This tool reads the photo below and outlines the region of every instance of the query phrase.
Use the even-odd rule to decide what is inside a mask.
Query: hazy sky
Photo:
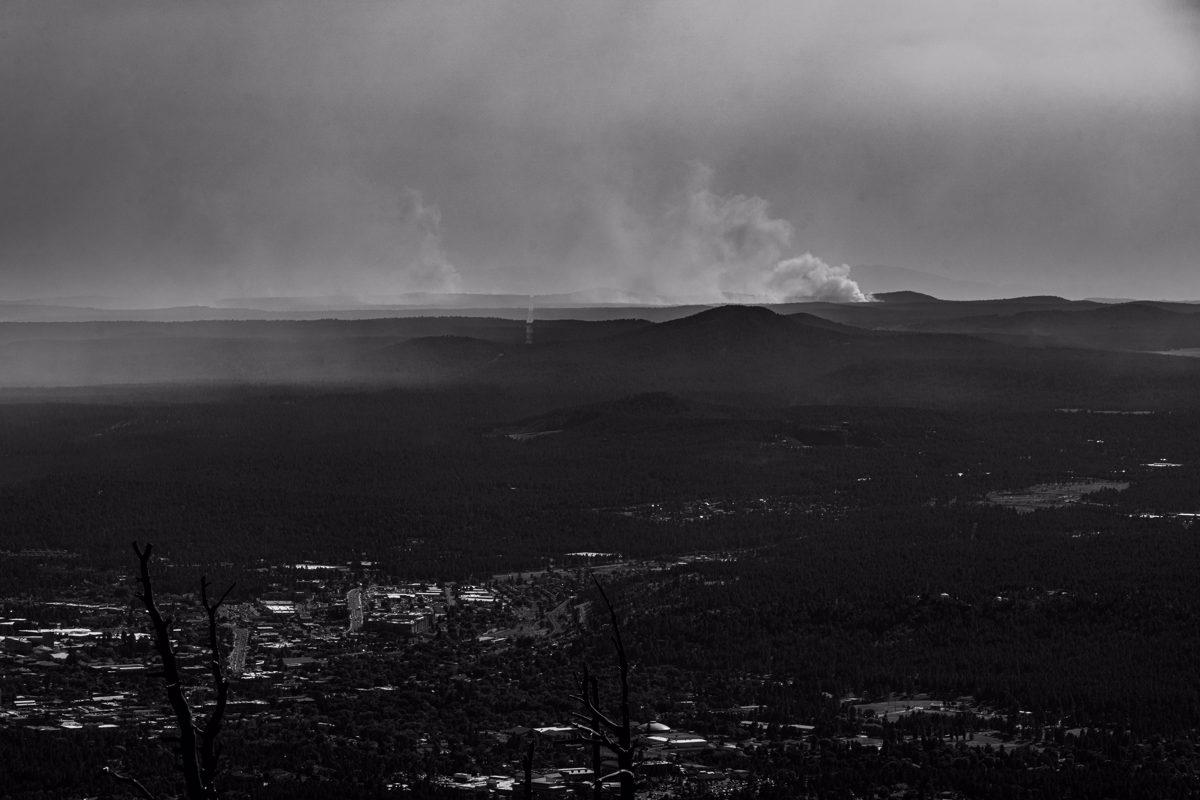
[[[340,293],[362,295],[433,289],[554,291],[603,286],[700,298],[717,293],[805,293],[816,284],[846,288],[844,264],[889,264],[996,283],[1034,284],[1065,294],[1200,298],[1200,10],[1180,0],[781,0],[777,2],[554,2],[151,0],[6,0],[0,4],[0,299],[39,295],[130,294],[152,302],[198,302],[231,295]]]

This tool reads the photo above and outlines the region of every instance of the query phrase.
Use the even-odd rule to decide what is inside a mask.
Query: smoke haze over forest
[[[601,287],[689,302],[863,299],[852,265],[887,264],[962,280],[1028,286],[1071,296],[1200,297],[1200,18],[1186,2],[918,0],[901,5],[815,0],[759,3],[309,2],[12,1],[0,8],[0,148],[0,299],[103,294],[162,304],[203,303],[226,297],[285,295],[388,296],[412,291],[555,292]]]

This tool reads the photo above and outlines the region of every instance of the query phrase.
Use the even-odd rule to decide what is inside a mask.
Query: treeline
[[[796,408],[774,415],[703,419],[647,416],[612,420],[520,443],[488,432],[557,400],[465,389],[457,392],[411,391],[336,393],[266,390],[169,402],[0,406],[4,464],[0,480],[0,544],[4,549],[59,548],[85,556],[90,565],[125,565],[129,539],[152,540],[175,563],[202,564],[237,561],[241,567],[306,559],[346,562],[362,557],[413,577],[455,579],[541,565],[558,553],[580,550],[618,551],[640,557],[770,543],[795,522],[797,505],[846,508],[978,502],[988,491],[1022,489],[1030,484],[1081,477],[1128,478],[1131,489],[1092,497],[1125,514],[1155,509],[1187,511],[1200,462],[1200,447],[1177,434],[1200,421],[1191,413],[1147,415],[970,412],[838,407]],[[758,497],[789,513],[719,517],[700,525],[658,524],[619,513],[631,506],[704,500],[739,502]],[[1183,467],[1154,469],[1140,465],[1164,457]],[[814,431],[842,429],[849,435],[811,438]]]
[[[787,697],[793,722],[820,714],[822,691],[837,697],[862,692],[875,696],[923,691],[949,697],[972,695],[998,708],[1031,710],[1039,724],[1121,723],[1141,735],[1189,730],[1200,724],[1200,685],[1194,667],[1200,657],[1200,635],[1193,623],[1200,610],[1200,588],[1192,576],[1200,545],[1182,526],[1121,518],[1098,531],[1088,511],[1057,511],[1022,515],[993,509],[912,507],[856,511],[840,522],[809,525],[804,536],[732,563],[703,564],[694,572],[629,585],[630,635],[645,662],[688,669],[705,676],[724,675],[744,692],[757,690],[748,675],[768,675],[795,688]]]

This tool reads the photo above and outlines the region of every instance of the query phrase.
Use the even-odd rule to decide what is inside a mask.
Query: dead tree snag
[[[150,571],[153,546],[148,543],[143,547],[134,541],[133,548],[139,560],[138,582],[141,588],[135,596],[143,603],[152,625],[155,649],[159,658],[168,701],[174,715],[179,737],[179,751],[186,799],[191,800],[215,800],[219,795],[216,785],[217,770],[221,749],[219,739],[228,700],[229,685],[223,662],[218,633],[218,610],[232,589],[232,584],[218,599],[212,600],[209,595],[211,585],[205,575],[200,582],[200,599],[207,618],[207,641],[210,673],[215,700],[213,708],[206,718],[198,719],[188,702],[182,682],[174,643],[172,637],[175,621],[171,616],[164,617],[156,601]],[[132,785],[141,797],[153,800],[153,796],[143,784],[132,777],[106,768],[105,772],[116,780]]]
[[[597,768],[594,775],[595,786],[599,787],[605,780],[615,777],[619,779],[621,800],[633,800],[635,793],[635,776],[634,771],[637,743],[632,734],[629,710],[629,666],[615,609],[598,579],[593,576],[593,581],[608,610],[612,633],[612,640],[618,661],[620,689],[620,703],[619,720],[615,720],[600,710],[597,680],[590,676],[586,663],[576,681],[578,694],[571,696],[583,706],[583,711],[573,712],[575,726],[584,742],[593,745],[593,762],[598,765],[598,754],[601,746],[616,754],[618,768],[615,772],[601,776]]]

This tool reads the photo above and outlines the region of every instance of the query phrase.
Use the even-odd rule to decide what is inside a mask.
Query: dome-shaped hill
[[[666,329],[696,331],[736,331],[761,332],[782,330],[791,327],[786,318],[771,310],[761,306],[737,305],[724,305],[705,310],[682,318],[658,324],[660,329]]]
[[[1072,302],[1065,298],[1054,295],[1030,295],[1026,296],[1022,296],[1007,298],[1000,302],[1023,305],[1039,305],[1060,306]],[[969,301],[986,303],[995,301],[988,301]]]
[[[647,392],[630,396],[592,407],[599,410],[618,415],[649,416],[671,416],[687,414],[697,409],[697,404],[685,400],[677,395],[667,392]]]
[[[938,303],[945,302],[940,299],[929,294],[908,290],[900,290],[898,291],[874,293],[872,296],[876,302],[897,304],[900,303]]]
[[[591,432],[599,434],[629,432],[676,422],[702,420],[727,422],[732,421],[773,419],[779,417],[776,412],[747,409],[689,400],[668,392],[648,392],[631,395],[614,400],[558,409],[496,428],[491,434],[517,439],[526,439],[553,433],[569,431]]]
[[[783,316],[763,307],[730,305],[709,309],[690,316],[657,324],[622,337],[623,343],[646,354],[669,354],[689,351],[714,353],[731,352],[761,352],[787,350],[808,346],[817,346],[846,340],[848,335],[830,329],[826,323],[813,324]]]
[[[1188,316],[1147,304],[1135,303],[1126,303],[1108,306],[1026,311],[1007,315],[988,315],[956,321],[961,327],[972,326],[978,330],[995,331],[1052,333],[1056,334],[1077,333],[1081,335],[1103,334],[1109,326],[1126,324],[1149,325],[1175,322]]]
[[[469,337],[448,335],[444,336],[421,337],[390,345],[383,349],[385,357],[400,362],[418,362],[430,364],[467,364],[491,361],[504,351],[505,347],[496,342]]]
[[[1032,338],[1062,346],[1091,349],[1130,350],[1162,350],[1200,346],[1200,315],[1186,314],[1161,308],[1153,304],[1132,302],[1106,306],[1026,311],[1003,316],[993,315],[929,322],[918,327],[922,330]]]
[[[787,315],[788,319],[797,325],[829,331],[848,337],[859,337],[870,334],[862,328],[830,320],[804,312],[795,312]]]
[[[1149,303],[1139,302],[1131,302],[1104,306],[1090,311],[1094,319],[1101,320],[1143,323],[1152,322],[1174,321],[1190,316]]]

